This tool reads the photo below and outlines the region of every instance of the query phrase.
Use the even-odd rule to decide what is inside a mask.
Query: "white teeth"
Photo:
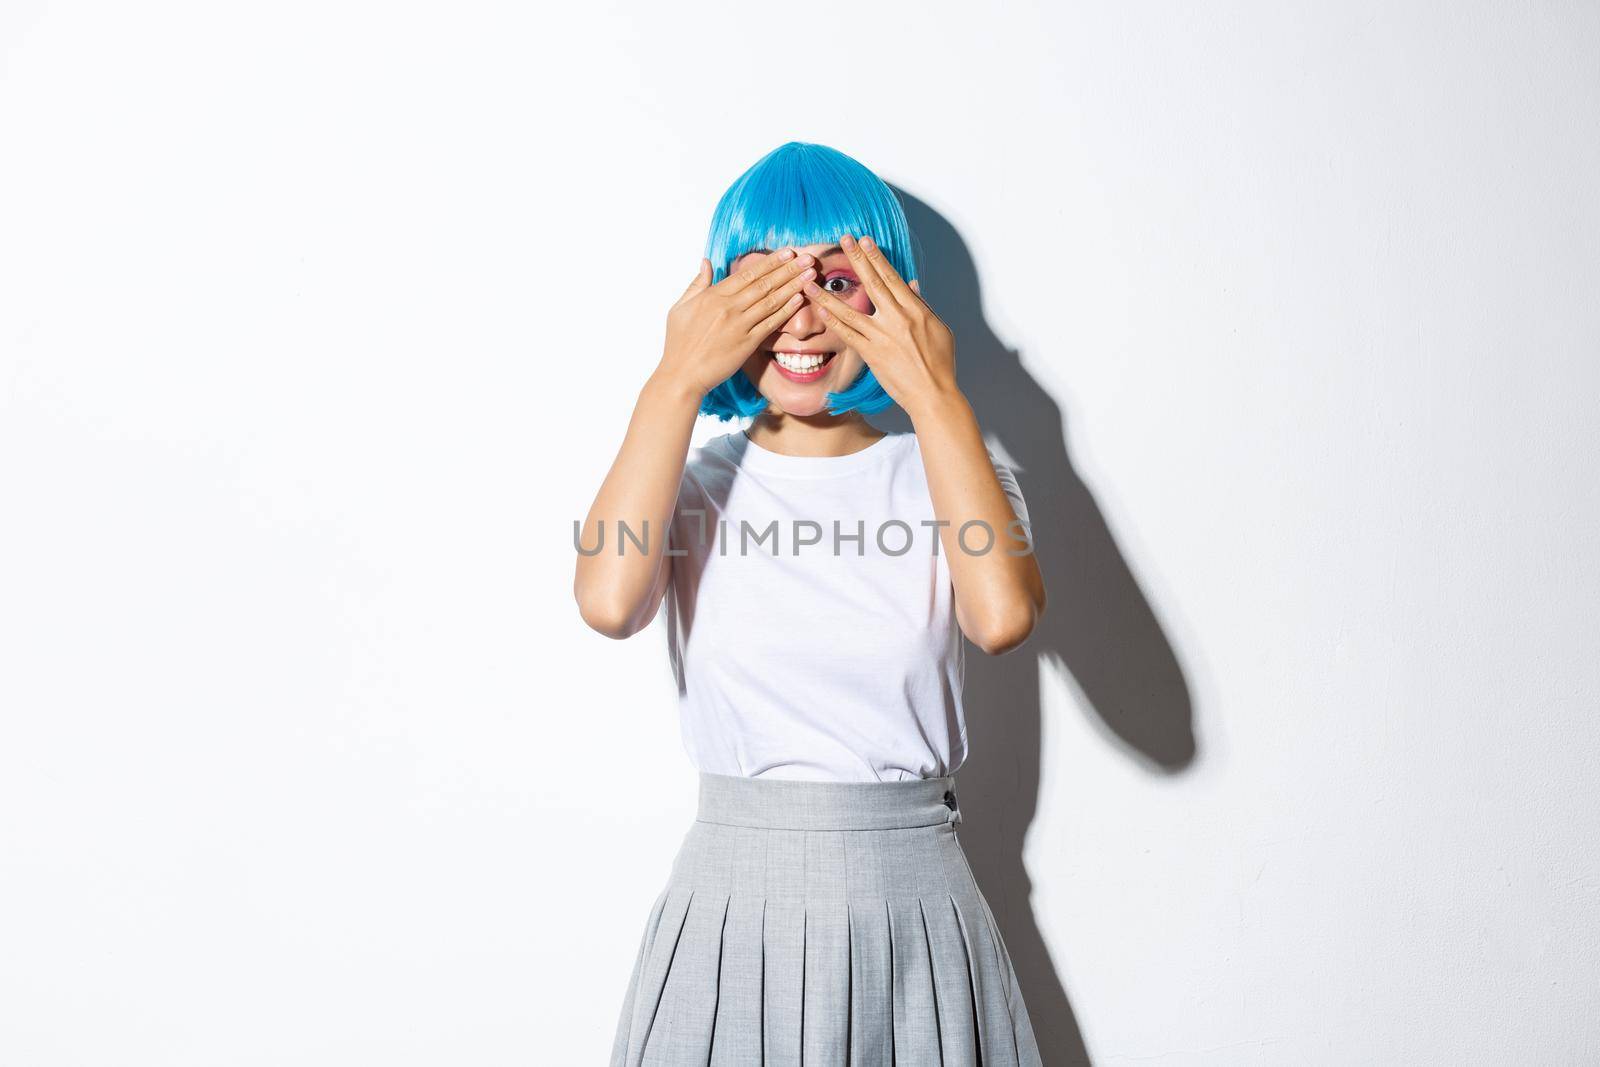
[[[815,369],[823,363],[827,357],[822,355],[796,355],[785,353],[774,353],[778,362],[787,369],[801,373]]]

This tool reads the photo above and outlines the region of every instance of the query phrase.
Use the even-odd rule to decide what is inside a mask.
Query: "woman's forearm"
[[[637,632],[653,619],[670,576],[670,557],[665,556],[666,542],[695,421],[702,398],[697,389],[658,371],[641,387],[624,440],[581,528],[573,592],[585,622],[598,632],[620,640]],[[620,535],[624,524],[636,540]],[[588,555],[599,543],[603,550]]]
[[[987,653],[1004,653],[1024,642],[1045,608],[1045,588],[1037,560],[1026,541],[1017,539],[1016,514],[998,478],[975,415],[966,397],[956,390],[918,404],[911,413],[923,459],[936,520],[947,524],[939,527],[941,545],[948,558],[958,622],[967,638]]]

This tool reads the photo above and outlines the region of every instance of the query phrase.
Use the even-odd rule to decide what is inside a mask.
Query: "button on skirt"
[[[811,782],[745,778],[701,773],[697,816],[681,844],[669,877],[647,917],[612,1045],[611,1067],[750,1065],[929,1065],[987,1067],[1041,1065],[1040,1055],[1009,955],[956,836],[960,817],[953,776],[901,782]]]

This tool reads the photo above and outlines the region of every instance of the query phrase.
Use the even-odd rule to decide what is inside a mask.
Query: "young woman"
[[[922,300],[906,217],[891,189],[858,162],[826,146],[789,142],[763,157],[729,188],[717,206],[701,271],[669,313],[665,353],[639,396],[626,436],[583,527],[574,591],[587,624],[620,639],[646,628],[664,601],[684,746],[699,773],[698,811],[647,919],[616,1031],[611,1064],[1024,1065],[1041,1061],[1009,954],[958,842],[955,774],[966,754],[963,637],[992,655],[1025,641],[1045,607],[1045,591],[1026,527],[1026,505],[1013,473],[990,453],[955,376],[953,335]],[[690,449],[697,414],[754,421]],[[886,435],[863,417],[896,402],[915,430]]]

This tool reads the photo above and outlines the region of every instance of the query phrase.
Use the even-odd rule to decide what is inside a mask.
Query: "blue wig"
[[[917,277],[910,230],[902,207],[890,187],[858,161],[828,146],[791,141],[765,155],[731,185],[715,208],[705,254],[714,268],[713,284],[727,277],[730,264],[747,251],[836,242],[841,234],[871,235],[897,272],[908,282]],[[741,369],[707,392],[699,412],[726,420],[757,415],[768,403]],[[844,392],[827,392],[828,414],[839,415],[856,409],[870,415],[894,403],[866,366]]]

